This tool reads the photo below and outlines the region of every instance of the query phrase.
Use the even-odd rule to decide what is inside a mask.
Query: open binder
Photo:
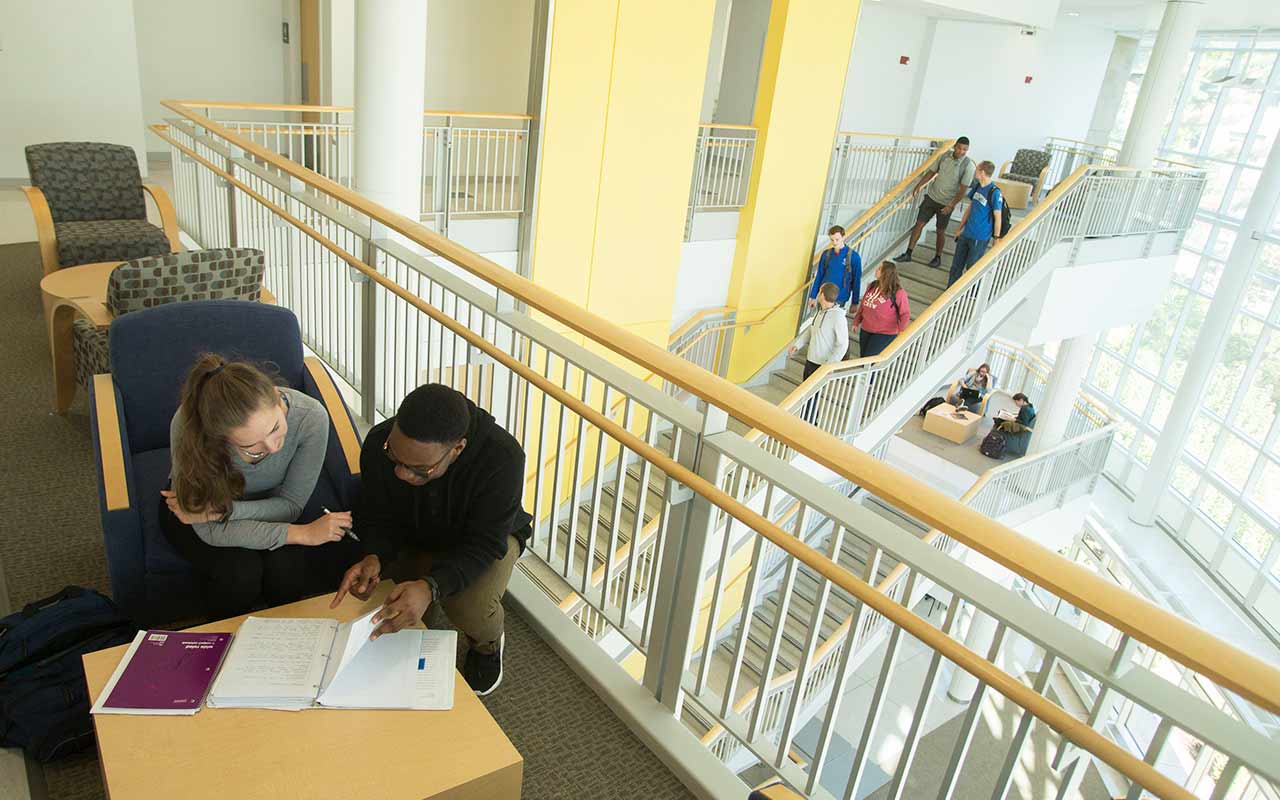
[[[242,623],[208,696],[207,705],[212,708],[254,708],[292,710],[315,708],[448,710],[453,704],[456,631],[408,629],[371,640],[373,611],[347,624],[321,618],[267,618],[250,616]]]

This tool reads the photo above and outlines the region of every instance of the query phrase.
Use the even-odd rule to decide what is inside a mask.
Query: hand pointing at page
[[[419,580],[399,584],[392,589],[384,606],[373,616],[372,621],[376,626],[370,638],[375,639],[381,635],[400,631],[422,620],[433,599],[430,587],[425,581]]]

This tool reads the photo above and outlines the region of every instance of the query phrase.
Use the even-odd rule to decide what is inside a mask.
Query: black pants
[[[859,330],[859,339],[860,357],[867,357],[880,354],[893,340],[897,334],[879,333],[868,332],[864,330]]]
[[[270,606],[292,602],[307,596],[336,590],[343,571],[360,559],[360,547],[346,537],[342,541],[319,546],[285,545],[274,550],[259,550],[237,547],[220,547],[207,544],[197,535],[192,526],[181,523],[161,499],[159,517],[163,533],[175,549],[195,570],[206,612],[214,619],[238,616],[265,605]]]
[[[816,416],[818,392],[815,392],[806,402],[802,410],[802,418],[806,421],[812,424],[815,420]],[[806,359],[803,369],[803,379],[806,380],[821,366]]]

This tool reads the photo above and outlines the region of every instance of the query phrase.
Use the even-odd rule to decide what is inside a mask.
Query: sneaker
[[[466,655],[463,670],[463,674],[468,684],[478,696],[485,696],[495,690],[501,682],[503,674],[503,665],[502,660],[505,643],[505,632],[499,639],[497,652],[490,654],[481,653],[472,648]]]
[[[939,268],[942,266],[940,257],[935,255],[928,263],[929,267]]]
[[[912,250],[908,250],[893,259],[898,263],[908,263],[912,261]]]

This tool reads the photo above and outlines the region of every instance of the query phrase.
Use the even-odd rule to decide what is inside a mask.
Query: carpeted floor
[[[85,398],[81,395],[65,417],[51,412],[51,369],[38,285],[42,273],[36,244],[0,245],[0,375],[0,402],[6,410],[0,428],[0,548],[0,564],[13,608],[73,583],[108,590]],[[685,798],[691,796],[674,777],[577,678],[517,613],[508,607],[507,655],[503,685],[484,702],[524,758],[524,799],[574,800],[578,798]],[[97,756],[91,751],[44,768],[49,800],[98,800],[104,796]]]

